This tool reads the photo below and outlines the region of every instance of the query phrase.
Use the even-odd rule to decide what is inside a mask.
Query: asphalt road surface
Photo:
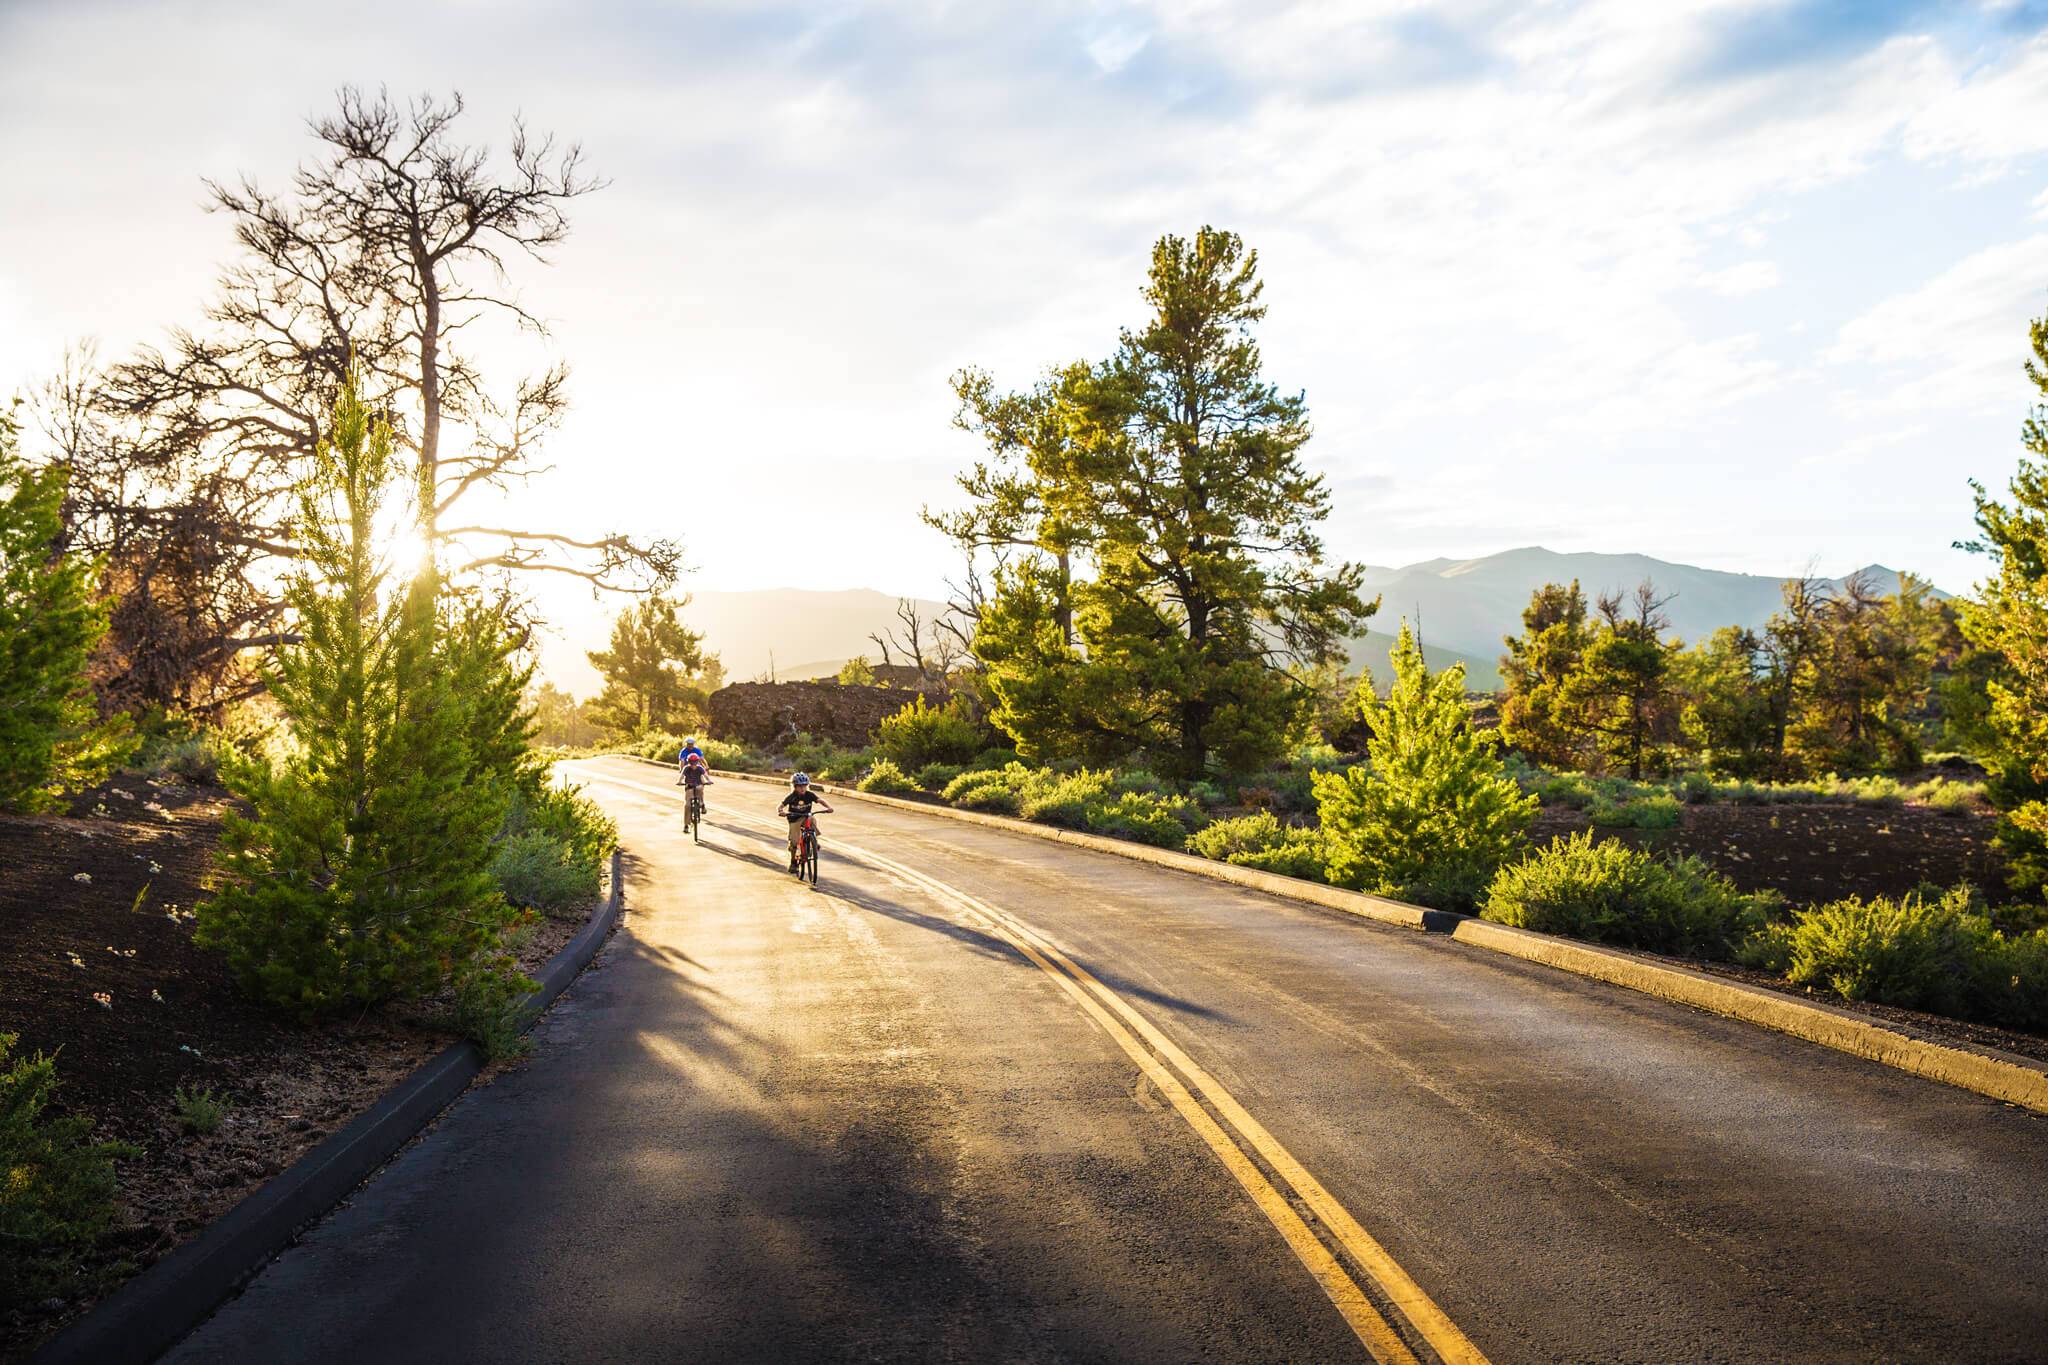
[[[540,1027],[534,1059],[474,1092],[170,1355],[179,1362],[1004,1360],[2007,1361],[2048,1359],[2048,1119],[1784,1037],[1423,934],[1392,929],[1102,854],[849,801],[825,818],[823,876],[815,892],[790,878],[770,787],[718,783],[701,847],[681,835],[679,793],[660,770],[624,759],[572,765],[617,820],[630,856],[625,926]]]

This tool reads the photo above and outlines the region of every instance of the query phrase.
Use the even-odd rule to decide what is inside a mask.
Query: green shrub
[[[1674,795],[1682,802],[1689,805],[1705,804],[1714,800],[1717,794],[1716,785],[1705,773],[1684,773],[1674,784]]]
[[[1164,796],[1142,791],[1125,791],[1112,798],[1089,803],[1082,814],[1086,828],[1096,833],[1133,840],[1164,848],[1180,849],[1200,817],[1198,809],[1190,799],[1180,796]]]
[[[543,771],[531,769],[514,791],[501,832],[505,837],[535,831],[550,835],[563,844],[573,857],[599,868],[618,843],[616,824],[600,807],[581,794],[581,789],[549,783]]]
[[[832,756],[821,767],[822,775],[831,780],[846,783],[854,783],[871,768],[876,760],[873,749],[843,750]]]
[[[944,800],[960,808],[1012,815],[1042,823],[1092,831],[1173,848],[1181,847],[1190,829],[1201,820],[1198,808],[1186,797],[1159,794],[1146,788],[1159,781],[1148,774],[1133,774],[1122,780],[1108,770],[1060,770],[1027,767],[1021,763],[990,771],[969,771],[958,776],[944,788]],[[1136,789],[1124,789],[1125,779]]]
[[[1589,830],[1558,839],[1520,862],[1501,869],[1487,889],[1481,912],[1486,919],[1535,931],[1672,954],[1724,958],[1762,924],[1775,905],[1775,897],[1744,894],[1696,858],[1666,860],[1618,840],[1596,840]]]
[[[158,780],[170,778],[196,785],[217,786],[220,779],[221,746],[213,734],[174,733],[159,736],[145,743],[130,762],[132,768]]]
[[[1371,738],[1368,744],[1369,766],[1312,776],[1332,882],[1456,910],[1471,906],[1498,868],[1522,849],[1537,799],[1523,795],[1502,767],[1495,733],[1474,731],[1464,701],[1464,669],[1455,665],[1432,678],[1405,623],[1392,653],[1397,678],[1386,701],[1361,697]]]
[[[1849,780],[1841,784],[1854,804],[1884,807],[1891,807],[1903,804],[1905,797],[1904,788],[1895,778],[1885,775],[1876,775]]]
[[[1074,828],[1086,828],[1089,809],[1111,798],[1113,778],[1109,772],[1082,769],[1069,773],[1040,770],[1030,771],[1023,780],[1018,814],[1028,820]]]
[[[553,914],[587,909],[596,901],[601,889],[600,863],[576,856],[575,850],[552,833],[535,829],[509,836],[499,844],[490,869],[508,903]]]
[[[709,767],[730,771],[751,772],[765,771],[770,767],[767,758],[742,743],[712,739],[701,739],[699,745]],[[668,757],[673,762],[673,750]]]
[[[1004,768],[1021,762],[1020,756],[1014,748],[1000,747],[992,747],[979,751],[967,765],[970,770],[992,770]]]
[[[889,795],[899,795],[917,792],[920,785],[914,781],[891,759],[885,757],[877,760],[867,774],[858,784],[859,791]]]
[[[1214,822],[1186,837],[1185,850],[1212,860],[1229,861],[1237,854],[1265,851],[1279,846],[1285,837],[1286,827],[1268,811],[1258,811],[1253,814]]]
[[[1746,949],[1744,958],[1756,965],[1779,966],[1792,984],[1820,985],[1849,1000],[1867,1000],[1952,1014],[1980,1004],[1980,988],[2004,940],[1995,935],[1969,887],[1959,886],[1939,895],[1917,890],[1896,898],[1849,897],[1803,911],[1791,923],[1770,926]]]
[[[1112,782],[1112,790],[1117,793],[1136,792],[1169,797],[1178,793],[1173,783],[1146,769],[1132,769],[1116,773]]]
[[[1996,955],[1987,974],[1991,1012],[2000,1022],[2012,1027],[2039,1032],[2048,1031],[2048,929],[2037,929],[2030,933],[1998,938]]]
[[[1206,780],[1190,783],[1186,794],[1204,808],[1213,808],[1224,804],[1226,797],[1221,787],[1214,783]]]
[[[872,762],[872,751],[865,749],[847,749],[831,741],[800,733],[785,744],[784,754],[793,769],[837,781],[849,782],[857,778]]]
[[[1323,882],[1328,880],[1328,853],[1320,830],[1306,827],[1289,827],[1281,843],[1269,849],[1248,851],[1230,856],[1226,862],[1312,881]]]
[[[9,1061],[18,1035],[0,1032],[0,1184],[0,1309],[18,1308],[51,1295],[68,1293],[80,1282],[83,1260],[114,1223],[116,1184],[114,1159],[137,1154],[133,1146],[91,1142],[89,1119],[44,1114],[58,1084],[54,1060],[42,1054]]]
[[[173,1105],[177,1121],[186,1131],[200,1135],[210,1134],[218,1130],[224,1120],[228,1102],[209,1088],[179,1086],[174,1092]]]
[[[1668,829],[1681,824],[1682,814],[1678,800],[1667,793],[1615,802],[1604,797],[1596,800],[1587,810],[1589,822],[1595,826],[1644,829]]]
[[[1247,816],[1216,822],[1188,836],[1186,850],[1211,859],[1316,881],[1325,880],[1327,860],[1319,829],[1282,825],[1270,812],[1261,811]]]
[[[988,732],[972,716],[964,698],[956,697],[943,706],[932,707],[921,692],[900,710],[878,723],[873,740],[877,751],[907,771],[938,763],[965,764],[985,746]]]
[[[967,770],[964,766],[948,764],[929,764],[919,769],[913,776],[917,786],[926,791],[941,792],[955,779]]]
[[[1983,798],[1983,789],[1980,784],[1951,781],[1936,777],[1911,789],[1906,795],[1908,800],[1925,806],[1943,815],[1961,818],[1980,808]]]
[[[489,976],[477,975],[464,980],[457,989],[453,1018],[457,1030],[476,1044],[489,1062],[513,1061],[530,1053],[533,1044],[525,1029],[531,1018],[530,996],[538,984],[522,976],[501,974]]]
[[[1561,806],[1569,809],[1582,810],[1592,806],[1601,794],[1592,779],[1583,774],[1569,774],[1549,775],[1540,775],[1533,790],[1542,806]]]
[[[968,771],[950,782],[942,792],[942,798],[950,804],[966,809],[1014,815],[1019,813],[1023,784],[1029,771],[1020,763],[1013,763],[1000,768]]]

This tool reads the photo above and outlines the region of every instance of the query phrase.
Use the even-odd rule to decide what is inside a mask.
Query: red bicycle
[[[796,863],[794,871],[799,880],[807,881],[812,886],[816,885],[818,876],[819,830],[814,817],[805,815],[800,829]]]

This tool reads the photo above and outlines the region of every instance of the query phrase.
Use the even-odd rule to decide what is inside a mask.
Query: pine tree
[[[588,652],[588,659],[606,681],[602,692],[588,704],[589,719],[615,735],[632,736],[696,724],[723,674],[717,659],[704,653],[702,634],[686,628],[679,613],[686,603],[654,594],[620,612],[614,621],[608,649]]]
[[[1669,599],[1657,597],[1653,585],[1645,581],[1626,601],[1618,595],[1603,595],[1596,604],[1600,623],[1577,668],[1560,688],[1560,702],[1575,724],[1591,737],[1593,751],[1606,766],[1623,768],[1631,779],[1640,779],[1646,771],[1663,765],[1666,744],[1678,733],[1678,708],[1672,666],[1679,642],[1662,637],[1668,622],[1661,609]]]
[[[2022,428],[2024,452],[2009,486],[2010,504],[1994,501],[1981,485],[1973,483],[1979,538],[1966,547],[1991,556],[1994,574],[1979,587],[1979,601],[1963,610],[1962,629],[1974,644],[1997,655],[1999,662],[1986,686],[1990,701],[1987,723],[1995,742],[1988,759],[1993,775],[1989,793],[2002,814],[1997,840],[2006,855],[2010,879],[2015,888],[2035,890],[2048,886],[2048,401],[2036,404]],[[2044,400],[2048,400],[2048,316],[2030,323],[2031,357],[2025,371]]]
[[[1394,685],[1384,702],[1362,691],[1365,720],[1371,731],[1367,763],[1341,772],[1315,775],[1314,786],[1333,882],[1449,909],[1470,910],[1496,870],[1523,849],[1537,798],[1523,795],[1500,761],[1496,734],[1474,730],[1464,702],[1464,666],[1455,665],[1432,678],[1411,632],[1404,622],[1393,651]]]
[[[1819,630],[1807,667],[1797,675],[1794,716],[1786,737],[1786,756],[1809,773],[1911,769],[1920,763],[1919,720],[1932,686],[1934,664],[1949,636],[1950,626],[1924,580],[1901,574],[1895,594],[1880,595],[1874,582],[1858,574],[1821,602]]]
[[[1691,649],[1677,654],[1673,660],[1676,691],[1683,699],[1680,723],[1685,740],[1697,752],[1701,764],[1715,772],[1747,779],[1773,775],[1777,765],[1772,749],[1773,720],[1762,638],[1748,627],[1722,627]]]
[[[1586,598],[1576,579],[1567,587],[1552,582],[1535,591],[1523,615],[1523,635],[1504,639],[1508,651],[1499,661],[1506,694],[1500,707],[1502,739],[1538,764],[1555,769],[1578,768],[1584,763],[1587,736],[1583,729],[1573,723],[1561,698],[1565,682],[1580,667],[1591,639]]]
[[[94,596],[95,565],[63,547],[63,509],[68,473],[62,464],[33,469],[18,451],[18,425],[11,412],[0,411],[0,808],[33,809],[50,805],[59,791],[97,780],[118,756],[121,730],[98,722],[86,673],[87,661],[107,627],[107,610]]]
[[[378,511],[394,488],[395,459],[389,425],[371,415],[352,382],[344,388],[299,502],[306,557],[287,590],[302,641],[279,651],[271,680],[289,751],[277,764],[252,759],[230,767],[228,776],[254,813],[228,820],[222,843],[225,885],[199,912],[199,941],[223,950],[237,976],[262,1000],[304,1016],[432,993],[479,976],[510,979],[499,943],[512,917],[487,870],[525,732],[517,679],[491,676],[504,657],[469,617],[444,624],[440,579],[431,563],[394,590],[372,539]]]
[[[1029,396],[1000,401],[968,383],[960,391],[1004,463],[979,467],[961,482],[979,506],[957,517],[935,519],[968,547],[1007,547],[1015,557],[998,575],[974,636],[995,721],[1027,756],[1120,759],[1134,754],[1185,777],[1200,778],[1212,765],[1241,772],[1270,761],[1304,731],[1314,697],[1299,672],[1336,657],[1373,609],[1359,598],[1362,568],[1325,562],[1317,527],[1331,509],[1328,488],[1299,457],[1311,433],[1303,395],[1282,393],[1264,378],[1253,328],[1264,316],[1256,255],[1233,233],[1204,228],[1190,240],[1168,235],[1156,243],[1144,297],[1154,314],[1101,365],[1062,370]]]

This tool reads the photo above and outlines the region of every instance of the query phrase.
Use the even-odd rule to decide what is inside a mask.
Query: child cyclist
[[[708,767],[701,753],[690,753],[683,760],[681,782],[686,787],[686,793],[696,796],[700,813],[708,813],[708,803],[703,790],[711,784]]]
[[[808,775],[798,771],[791,779],[791,791],[784,796],[778,806],[778,813],[784,815],[788,823],[789,870],[793,873],[798,871],[797,853],[803,826],[815,807],[826,813],[832,813],[833,809],[824,799],[821,793],[812,789]]]

